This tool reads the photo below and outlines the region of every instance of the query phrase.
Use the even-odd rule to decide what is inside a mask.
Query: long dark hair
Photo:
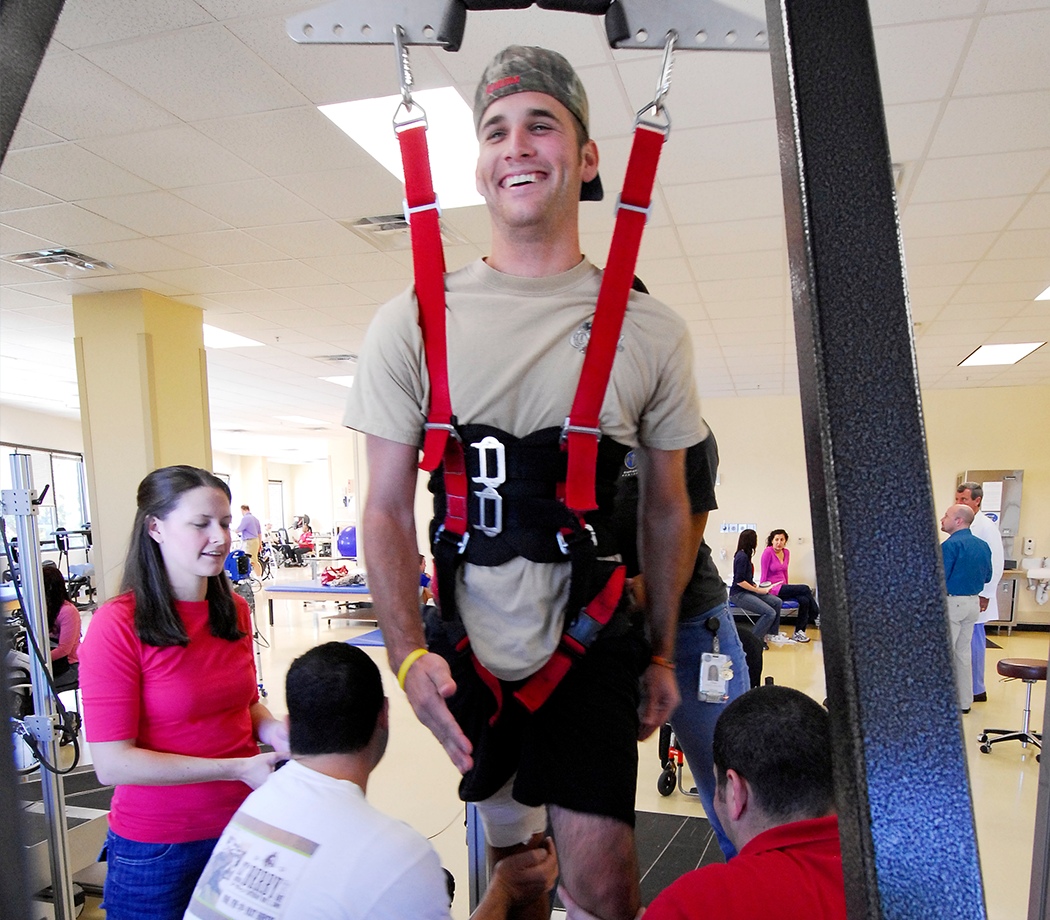
[[[755,530],[751,529],[745,529],[739,533],[738,541],[736,549],[736,552],[745,552],[750,557],[752,557],[757,546],[757,534]]]
[[[231,492],[225,483],[208,471],[180,464],[155,470],[142,479],[137,491],[137,509],[124,569],[121,593],[133,592],[135,597],[135,626],[138,637],[144,644],[157,647],[186,646],[190,639],[175,606],[175,599],[159,546],[149,533],[152,520],[164,520],[178,504],[184,494],[200,487],[218,489],[230,500]],[[238,628],[237,613],[230,585],[224,572],[208,578],[206,598],[209,604],[209,623],[211,635],[234,642],[247,635]]]
[[[59,611],[64,603],[69,601],[65,579],[57,566],[47,564],[42,567],[44,594],[45,598],[49,631],[54,629]]]
[[[772,530],[767,538],[767,547],[772,546],[774,537],[781,533],[784,537],[786,543],[788,539],[788,533],[785,531],[787,530],[779,529]]]

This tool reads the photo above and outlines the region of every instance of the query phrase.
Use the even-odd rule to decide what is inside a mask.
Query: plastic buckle
[[[577,618],[570,628],[565,633],[586,648],[590,647],[604,626],[584,611],[581,611]]]
[[[407,199],[403,199],[403,212],[406,223],[411,224],[411,215],[415,213],[433,209],[436,210],[439,218],[442,216],[442,210],[437,195],[434,202],[413,207],[408,206]]]
[[[597,539],[596,534],[592,526],[588,524],[584,524],[582,530],[570,532],[568,540],[561,531],[557,531],[556,538],[559,548],[564,555],[570,555],[572,546],[584,540],[589,536],[591,543],[597,547]]]
[[[645,215],[645,222],[648,223],[651,216],[652,208],[652,201],[648,206],[644,207],[629,204],[622,202],[620,194],[618,195],[614,211],[615,215],[621,208],[640,213]]]
[[[447,543],[451,543],[456,549],[458,554],[462,554],[470,538],[470,532],[465,532],[461,535],[455,533],[447,530],[444,524],[441,524],[435,534],[434,539],[435,543],[441,540]]]
[[[567,417],[564,422],[561,430],[560,439],[563,443],[569,433],[581,433],[594,435],[600,442],[602,435],[601,429],[597,427],[590,427],[571,424],[571,419]],[[632,207],[626,205],[624,207]]]

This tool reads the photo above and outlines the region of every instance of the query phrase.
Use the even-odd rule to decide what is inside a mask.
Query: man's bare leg
[[[558,848],[562,884],[568,889],[574,902],[581,908],[601,920],[634,920],[640,908],[639,878],[633,828],[614,818],[585,814],[556,806],[550,806],[550,815]]]
[[[508,913],[507,920],[547,920],[550,916],[550,893],[544,893],[539,897],[526,904],[515,905]],[[528,842],[509,847],[486,847],[489,878],[491,878],[494,867],[499,861],[508,856],[542,846],[545,836],[542,832],[533,835]]]

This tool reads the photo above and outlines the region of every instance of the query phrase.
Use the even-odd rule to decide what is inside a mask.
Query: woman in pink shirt
[[[262,784],[280,758],[277,753],[259,754],[258,741],[287,752],[287,731],[260,702],[254,665],[249,610],[244,599],[232,593],[222,566],[231,548],[231,516],[229,487],[209,472],[184,465],[154,470],[138,486],[138,506],[124,570],[122,593],[95,611],[79,654],[86,734],[97,775],[104,783],[115,784],[106,849],[107,869],[103,904],[108,920],[181,920],[197,879],[225,825],[251,790]]]
[[[75,688],[78,680],[78,651],[81,640],[81,617],[79,611],[69,598],[64,577],[56,565],[43,565],[43,583],[51,644],[50,656],[52,664],[52,673],[58,690]]]
[[[815,623],[819,613],[819,608],[810,588],[806,585],[788,583],[788,568],[791,552],[787,549],[788,533],[782,529],[775,529],[770,533],[761,558],[761,582],[770,584],[769,590],[784,600],[796,600],[798,604],[798,615],[795,632],[792,638],[796,642],[803,643],[811,641],[805,631],[810,621]]]

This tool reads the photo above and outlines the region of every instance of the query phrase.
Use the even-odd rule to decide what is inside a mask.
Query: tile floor
[[[1025,685],[1019,682],[999,683],[994,666],[1000,657],[1048,657],[1048,636],[1044,632],[991,636],[1003,649],[988,649],[989,702],[977,704],[963,722],[989,920],[1017,920],[1027,913],[1039,765],[1032,750],[1013,744],[998,745],[989,756],[979,753],[977,737],[983,727],[1020,727]],[[387,665],[383,648],[367,648],[380,665],[391,704],[391,738],[386,756],[373,775],[367,792],[372,803],[407,822],[429,838],[460,885],[452,917],[462,920],[467,917],[466,890],[467,869],[463,807],[456,795],[458,775],[436,741],[415,718]],[[260,604],[256,619],[270,645],[261,652],[262,673],[270,707],[276,713],[283,713],[283,677],[291,661],[307,648],[324,641],[341,641],[371,629],[372,625],[314,619],[315,605],[281,601],[275,603],[275,625],[268,627],[265,605]],[[811,644],[774,647],[765,655],[764,676],[772,676],[778,684],[795,687],[822,701],[825,696],[822,649],[818,631],[810,628]],[[641,744],[637,809],[664,815],[704,816],[699,802],[676,791],[669,797],[660,796],[655,785],[660,771],[656,736]],[[1041,727],[1045,687],[1039,684],[1033,695],[1033,724]],[[84,920],[105,916],[95,902],[90,902]],[[566,757],[580,757],[580,769],[586,776],[586,752],[566,751]],[[281,581],[296,573],[280,569]]]

